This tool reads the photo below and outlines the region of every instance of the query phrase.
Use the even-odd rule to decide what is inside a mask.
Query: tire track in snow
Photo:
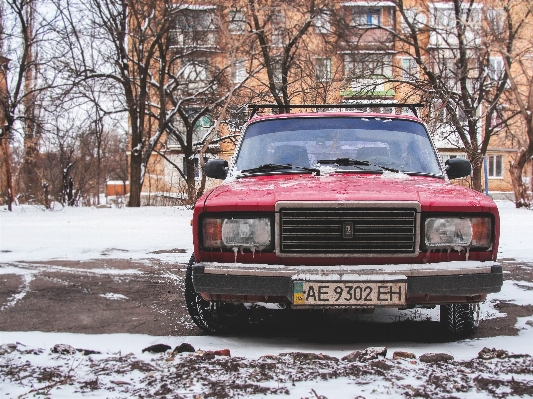
[[[30,285],[34,278],[33,273],[27,273],[22,275],[23,282],[19,288],[19,292],[16,293],[9,297],[6,303],[0,307],[0,311],[3,311],[9,308],[14,307],[16,303],[24,298],[30,289]]]

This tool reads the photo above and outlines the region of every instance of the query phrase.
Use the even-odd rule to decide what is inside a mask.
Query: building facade
[[[191,118],[177,118],[172,133],[163,136],[158,150],[151,158],[143,190],[179,193],[188,168],[194,167],[195,179],[202,180],[201,165],[210,157],[231,158],[240,128],[248,117],[247,103],[309,104],[355,102],[383,103],[400,102],[426,104],[420,115],[426,122],[443,160],[456,157],[469,157],[473,151],[456,132],[461,131],[469,143],[480,146],[486,136],[491,135],[482,170],[485,189],[493,193],[513,191],[508,168],[519,148],[520,128],[506,123],[510,108],[502,95],[490,105],[475,99],[476,93],[495,97],[505,71],[502,55],[489,44],[506,35],[505,14],[502,8],[488,0],[457,8],[453,1],[410,0],[401,7],[391,1],[293,1],[192,1],[180,4],[170,35],[172,54],[178,61],[181,97],[198,99],[183,109]],[[218,107],[204,107],[209,100],[219,98],[224,90],[233,92]],[[465,109],[457,98],[464,89],[474,98]],[[465,23],[461,32],[456,31],[457,12]],[[531,163],[526,169],[525,179],[531,183]],[[194,151],[184,151],[185,142],[191,142]],[[458,60],[462,55],[469,60],[462,65]],[[179,136],[190,135],[189,141]]]

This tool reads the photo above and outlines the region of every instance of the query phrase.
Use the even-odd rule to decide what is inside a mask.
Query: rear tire
[[[440,305],[440,323],[446,334],[455,337],[466,337],[470,336],[476,332],[479,324],[479,304],[458,304]]]
[[[208,301],[202,298],[200,294],[195,291],[192,276],[192,269],[195,262],[192,256],[187,267],[185,282],[185,298],[188,311],[194,323],[201,329],[209,333],[216,334],[223,334],[231,332],[242,326],[247,320],[247,310],[243,304],[235,304],[222,302]]]

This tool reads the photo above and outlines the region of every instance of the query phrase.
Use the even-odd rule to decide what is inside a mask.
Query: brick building
[[[421,115],[430,129],[443,161],[449,158],[467,156],[464,146],[450,123],[450,107],[440,98],[428,96],[429,91],[422,68],[427,68],[450,88],[451,97],[459,83],[455,61],[460,38],[453,34],[454,8],[452,1],[407,1],[401,10],[391,1],[354,1],[316,2],[312,9],[309,1],[286,2],[282,1],[255,2],[258,8],[252,9],[248,1],[192,1],[179,4],[180,10],[171,34],[172,46],[182,57],[184,95],[198,93],[208,87],[214,74],[225,68],[227,83],[237,85],[246,82],[236,93],[227,108],[223,123],[219,126],[215,141],[205,153],[207,157],[231,158],[240,126],[247,118],[246,103],[274,102],[276,96],[288,95],[292,104],[308,104],[354,102],[423,102],[427,105]],[[490,141],[484,161],[483,176],[490,192],[513,192],[508,167],[517,151],[519,140],[509,138],[520,136],[520,127],[508,127],[505,123],[507,105],[501,100],[489,123],[481,117],[488,111],[481,104],[475,111],[480,141],[486,133],[485,124],[492,124]],[[498,6],[483,0],[468,9],[468,23],[462,39],[473,60],[481,54],[477,51],[504,31],[505,16]],[[181,178],[175,166],[185,169],[183,152],[175,137],[167,135],[161,144],[165,149],[165,161],[158,153],[152,156],[144,190],[176,191]],[[482,53],[489,74],[483,81],[486,93],[491,93],[490,83],[495,89],[504,72],[503,60],[499,52]],[[196,121],[194,134],[198,142],[211,130],[218,115],[207,113]],[[401,38],[413,28],[418,29],[422,63],[417,63],[413,51]],[[301,32],[294,51],[292,67],[283,69],[286,50]],[[475,87],[480,79],[473,64],[467,83]],[[255,44],[259,24],[266,42]],[[201,179],[200,160],[194,159],[195,175]],[[455,116],[466,126],[469,122],[467,117],[458,111]],[[526,168],[526,180],[531,181],[531,162]],[[195,106],[189,106],[188,112],[195,113]],[[310,26],[301,34],[306,22]]]

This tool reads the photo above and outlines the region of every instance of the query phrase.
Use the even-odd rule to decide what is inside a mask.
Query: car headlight
[[[269,218],[205,218],[203,221],[203,243],[205,248],[245,248],[261,250],[270,246],[271,242],[271,222]]]
[[[488,249],[491,247],[491,239],[492,223],[490,218],[482,217],[470,217],[460,218],[456,217],[442,218],[428,218],[425,222],[425,243],[428,249],[437,248],[452,248],[454,247]]]

